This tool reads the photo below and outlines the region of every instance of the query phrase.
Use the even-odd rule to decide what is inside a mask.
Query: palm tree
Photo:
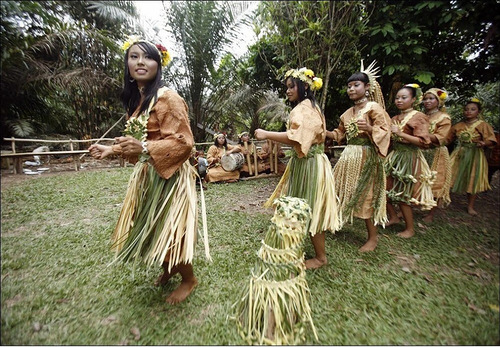
[[[237,34],[238,29],[244,22],[243,12],[251,5],[248,1],[239,2],[223,1],[188,1],[182,2],[170,1],[167,17],[171,32],[181,53],[172,63],[167,77],[175,86],[179,94],[183,96],[189,107],[193,131],[196,141],[204,141],[210,116],[217,112],[221,109],[222,96],[222,89],[231,87],[231,83],[219,84],[214,84],[217,79],[217,66],[221,58],[225,55],[230,44]]]

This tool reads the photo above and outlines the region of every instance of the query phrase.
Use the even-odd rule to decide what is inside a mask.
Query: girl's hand
[[[485,146],[485,142],[481,141],[478,141],[476,145],[478,146],[476,147],[484,147]]]
[[[88,149],[91,156],[96,159],[103,159],[108,156],[114,154],[114,153],[111,146],[107,146],[99,144],[93,144]]]
[[[262,140],[266,139],[266,133],[268,133],[264,130],[259,128],[260,129],[256,129],[254,133],[254,137],[258,140]]]
[[[142,147],[142,143],[138,140],[134,138],[130,137],[122,137],[124,136],[115,138],[115,142],[121,146],[123,154],[128,155],[126,156],[139,155],[141,154],[143,149]]]
[[[391,131],[393,134],[400,135],[401,131],[402,130],[398,127],[400,126],[395,125],[391,125]]]
[[[357,123],[359,130],[365,131],[369,133],[373,132],[372,131],[372,126],[364,119],[361,119],[357,120]]]

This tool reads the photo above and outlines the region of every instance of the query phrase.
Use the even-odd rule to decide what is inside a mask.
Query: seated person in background
[[[208,162],[206,158],[204,156],[204,151],[202,150],[200,150],[196,152],[195,160],[196,158],[198,172],[200,176],[201,179],[204,180],[207,172]]]
[[[240,176],[239,170],[229,171],[224,170],[221,165],[221,160],[224,155],[240,152],[241,150],[239,146],[233,146],[227,143],[226,135],[222,133],[218,134],[214,134],[214,144],[209,147],[207,154],[208,167],[205,178],[207,182],[227,182],[229,183],[238,181]]]
[[[263,165],[262,172],[259,166],[259,172],[272,173],[271,170],[271,162],[270,164],[271,156],[271,149],[268,142],[264,142],[260,150],[258,150],[258,155],[259,161],[262,161]],[[277,162],[278,164],[278,174],[281,175],[283,174],[286,168],[286,163],[281,162],[280,158],[284,158],[285,154],[281,147],[280,143],[274,142],[277,146],[278,158]],[[274,168],[274,162],[273,165]]]
[[[255,163],[254,154],[256,150],[255,144],[250,140],[248,132],[243,132],[238,135],[239,139],[238,147],[240,148],[242,154],[244,155],[245,161],[240,170],[240,177],[246,177],[255,175]],[[265,166],[263,160],[257,157],[258,173],[265,171]],[[245,141],[248,144],[245,148]]]

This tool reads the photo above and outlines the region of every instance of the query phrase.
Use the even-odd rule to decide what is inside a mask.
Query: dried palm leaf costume
[[[163,264],[164,260],[169,263],[169,272],[173,266],[183,263],[192,263],[197,235],[198,211],[195,178],[197,174],[189,160],[194,141],[189,122],[187,105],[176,92],[164,87],[158,90],[156,103],[154,97],[148,109],[141,114],[136,111],[127,122],[125,132],[126,136],[139,135],[135,138],[147,140],[149,153],[133,157],[122,156],[135,164],[128,186],[127,192],[113,236],[113,246],[116,250],[116,260],[131,261],[141,261],[150,266]],[[204,209],[204,200],[202,195],[202,208],[204,220],[204,239],[206,256],[210,260]],[[122,153],[120,145],[113,145],[114,153]]]
[[[449,151],[446,146],[451,126],[451,118],[446,112],[444,104],[447,94],[444,90],[436,88],[432,88],[424,93],[424,95],[429,93],[435,96],[439,103],[438,109],[431,113],[427,113],[430,125],[429,129],[429,133],[435,135],[439,141],[439,145],[431,143],[429,148],[422,150],[431,171],[436,171],[436,177],[432,187],[432,192],[435,200],[439,207],[445,207],[450,204],[451,172],[451,167]]]
[[[305,98],[291,110],[287,125],[287,137],[297,143],[291,152],[288,164],[274,192],[264,205],[266,207],[271,207],[275,199],[283,195],[297,197],[305,199],[311,208],[312,212],[310,227],[311,236],[326,230],[334,232],[340,229],[340,220],[331,165],[324,151],[324,143],[326,135],[326,126],[324,116],[318,106],[313,106],[311,100]],[[302,70],[292,70],[298,74]]]
[[[384,108],[383,98],[375,75],[378,69],[374,69],[374,62],[365,70],[361,64],[361,71],[368,76],[370,83],[370,100],[378,99],[374,95],[379,95],[382,100],[380,104],[374,101],[367,102],[366,106],[356,114],[353,106],[341,115],[339,127],[333,130],[333,140],[341,143],[347,140],[347,144],[333,170],[336,191],[340,200],[340,207],[342,211],[342,224],[348,221],[352,222],[353,217],[364,219],[371,219],[375,225],[387,223],[386,204],[386,179],[384,171],[384,159],[387,155],[390,143],[390,128],[391,120]],[[356,121],[363,118],[373,129],[371,134],[359,130]]]
[[[299,344],[305,340],[306,325],[309,323],[317,340],[318,338],[312,319],[309,303],[310,292],[306,278],[303,247],[303,241],[306,236],[312,211],[304,199],[284,196],[274,200],[275,212],[259,252],[257,261],[254,266],[249,284],[243,288],[241,299],[234,304],[237,327],[242,338],[249,344],[263,344],[282,345]]]
[[[391,203],[403,203],[411,206],[415,206],[419,207],[423,210],[429,210],[436,205],[432,192],[432,185],[435,179],[435,172],[431,171],[421,149],[413,144],[405,143],[403,139],[393,133],[392,138],[391,149],[385,161],[385,168],[387,179],[388,198]],[[405,133],[420,138],[421,142],[427,144],[430,142],[429,135],[429,121],[426,115],[410,108],[409,112],[404,112],[395,116],[391,120],[392,124],[396,125]]]
[[[477,146],[477,142],[489,140],[496,144],[496,138],[492,127],[487,123],[479,119],[477,121],[469,125],[464,122],[459,122],[452,127],[449,138],[450,143],[457,139],[459,143],[450,156],[452,171],[452,186],[451,191],[455,193],[465,193],[474,194],[492,189],[488,181],[488,165],[483,148]]]
[[[240,178],[240,170],[230,171],[225,171],[222,167],[220,163],[221,158],[226,154],[226,148],[223,146],[218,146],[214,144],[210,146],[207,152],[207,159],[209,166],[205,178],[207,182],[221,182],[231,180],[236,180]],[[227,150],[231,150],[235,147],[231,144],[227,144]],[[214,140],[221,134],[214,134]]]

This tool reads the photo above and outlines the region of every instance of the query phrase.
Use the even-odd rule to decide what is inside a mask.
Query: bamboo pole
[[[74,165],[75,171],[78,171],[79,169],[79,160],[76,155],[72,155],[72,157]],[[71,139],[69,140],[70,146],[70,151],[74,151],[73,141]],[[82,154],[82,158],[84,155],[86,154]]]
[[[274,161],[274,167],[275,171],[274,171],[277,175],[278,171],[278,143],[276,142],[275,141],[273,149]]]
[[[258,174],[258,167],[257,148],[255,145],[254,154],[253,152],[254,158],[254,166],[255,164],[254,176],[257,176]]]
[[[271,140],[267,140],[268,150],[269,154],[268,156],[270,164],[270,171],[273,172],[274,172],[274,168],[273,151],[273,143]]]
[[[115,122],[100,138],[93,144],[96,144],[102,140],[119,122],[124,118],[126,114],[124,113],[117,122]],[[85,153],[81,155],[79,159],[81,160],[86,154],[87,153]]]
[[[244,141],[244,145],[246,152],[246,156],[247,164],[249,171],[249,175],[251,175],[253,174],[252,167],[250,159],[250,155],[249,151],[248,142],[246,141]]]

